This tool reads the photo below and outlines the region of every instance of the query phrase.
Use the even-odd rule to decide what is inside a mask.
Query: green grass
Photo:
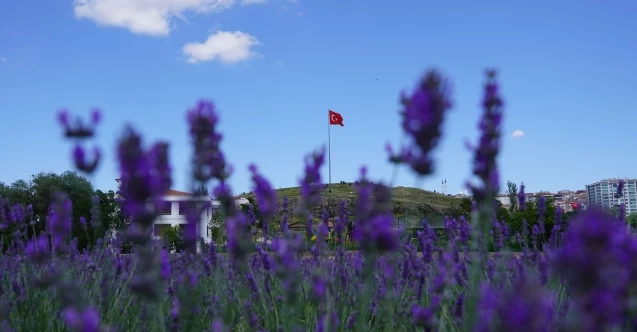
[[[406,206],[416,206],[419,204],[427,204],[437,209],[443,210],[449,207],[453,204],[458,204],[461,199],[440,194],[416,188],[404,187],[399,186],[393,188],[393,193],[392,202],[400,202]],[[356,199],[356,193],[353,185],[345,184],[330,184],[327,189],[322,190],[321,195],[326,198],[333,197],[337,198]],[[276,190],[279,197],[297,198],[300,197],[300,187],[291,187],[289,188],[283,188]]]
[[[416,188],[404,187],[399,186],[392,189],[392,203],[402,205],[407,211],[403,214],[412,216],[421,215],[423,211],[432,214],[442,215],[446,209],[453,205],[458,206],[462,199]],[[354,185],[337,183],[330,185],[326,188],[322,190],[321,194],[324,199],[335,198],[339,199],[355,200],[357,196]],[[289,188],[281,188],[276,190],[277,194],[280,199],[286,197],[291,200],[300,199],[300,187],[291,187]],[[291,222],[300,221],[292,215]],[[253,193],[248,193],[247,196],[253,196]]]

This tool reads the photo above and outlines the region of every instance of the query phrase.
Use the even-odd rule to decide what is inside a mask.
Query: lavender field
[[[334,225],[335,237],[342,239],[348,222],[353,221],[353,238],[361,250],[346,251],[342,243],[327,245],[329,214],[311,215],[309,211],[318,203],[325,180],[320,176],[326,160],[324,148],[307,155],[301,185],[302,204],[292,211],[256,166],[251,166],[253,189],[262,220],[236,207],[227,180],[233,173],[220,148],[222,139],[213,102],[199,101],[187,114],[192,146],[192,184],[212,188],[211,195],[221,201],[227,246],[201,242],[201,234],[197,234],[200,211],[187,211],[188,225],[184,231],[185,253],[173,255],[153,236],[153,223],[157,215],[151,205],[172,185],[167,143],[146,144],[136,129],[128,128],[118,142],[117,155],[121,176],[121,206],[130,223],[125,234],[98,238],[84,250],[78,250],[77,239],[70,238],[73,201],[63,192],[51,199],[47,220],[34,220],[32,208],[1,199],[0,204],[0,234],[4,249],[0,257],[0,331],[460,331],[637,331],[637,238],[629,231],[622,208],[618,217],[591,209],[580,212],[566,225],[559,207],[546,225],[546,201],[539,197],[537,223],[523,222],[522,232],[511,233],[507,224],[496,219],[495,195],[499,192],[498,158],[504,105],[495,70],[485,74],[479,136],[473,147],[472,214],[445,220],[446,242],[439,242],[425,219],[415,241],[404,230],[392,228],[391,186],[369,179],[363,166],[355,189],[358,199],[353,207],[342,202]],[[426,178],[436,169],[432,154],[438,144],[453,98],[447,79],[436,71],[427,71],[412,91],[402,97],[402,128],[410,142],[395,149],[388,148],[388,160]],[[79,121],[62,111],[59,118],[65,137],[74,142],[89,142],[100,122],[100,112],[94,113],[90,121]],[[78,170],[90,176],[100,162],[99,153],[89,159],[90,151],[77,144],[72,155]],[[299,236],[286,229],[292,215],[308,221],[308,236]],[[81,219],[84,226],[101,224],[97,207]],[[258,229],[272,244],[262,246],[254,243],[252,234]],[[524,185],[520,185],[518,209],[525,210]],[[132,254],[120,254],[126,242],[133,243]],[[313,219],[322,219],[316,232],[311,227]],[[511,242],[523,249],[513,255]],[[317,241],[308,243],[307,238],[316,235]]]

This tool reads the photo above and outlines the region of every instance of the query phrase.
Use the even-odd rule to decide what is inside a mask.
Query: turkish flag
[[[330,125],[337,125],[344,126],[343,123],[343,119],[342,115],[338,113],[331,110],[327,110],[329,111],[329,121]]]

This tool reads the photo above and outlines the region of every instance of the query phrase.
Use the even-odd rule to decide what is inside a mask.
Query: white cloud
[[[284,63],[282,62],[284,61],[276,61],[276,65],[279,67],[282,67]]]
[[[514,131],[513,132],[511,136],[514,138],[519,138],[524,136],[526,134],[521,130],[518,129]]]
[[[152,36],[167,36],[174,27],[174,18],[183,18],[186,12],[201,13],[220,12],[230,8],[239,1],[246,5],[263,3],[267,0],[74,0],[74,14],[79,19],[88,19],[102,25],[118,27],[127,29],[133,33]]]
[[[223,63],[231,64],[248,60],[254,56],[254,52],[252,50],[253,46],[261,44],[256,38],[246,33],[238,31],[228,32],[230,31],[219,31],[209,36],[203,43],[195,42],[186,44],[182,48],[182,52],[188,56],[187,62],[193,63],[218,60]]]
[[[2,56],[0,56],[0,63],[4,63],[8,61],[8,59],[6,57]]]
[[[264,4],[269,0],[241,0],[241,4],[244,5],[262,4]]]

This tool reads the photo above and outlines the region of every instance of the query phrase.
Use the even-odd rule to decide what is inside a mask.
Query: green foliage
[[[160,235],[163,240],[165,244],[170,250],[174,250],[177,252],[181,252],[185,247],[183,239],[183,232],[179,225],[168,227],[161,229]]]
[[[256,220],[261,220],[262,216],[258,205],[254,196],[250,196],[246,197],[249,203],[250,204],[247,204],[241,205],[241,210],[245,213],[249,212],[249,207],[252,206],[252,209],[255,216]]]
[[[211,216],[208,222],[208,228],[211,232],[211,238],[217,243],[223,243],[225,240],[225,233],[223,230],[223,221],[221,211],[218,209],[213,209]]]
[[[517,184],[511,181],[507,181],[507,195],[509,199],[510,207],[510,211],[512,211],[516,210],[518,202],[517,197],[518,192],[518,188]]]
[[[32,205],[35,223],[32,227],[27,229],[29,237],[34,233],[38,234],[45,230],[46,222],[50,204],[55,193],[64,192],[68,194],[73,203],[72,208],[72,230],[71,237],[78,237],[78,246],[81,250],[94,243],[99,234],[89,224],[85,231],[78,219],[83,216],[87,221],[91,220],[92,197],[94,192],[92,185],[87,179],[75,172],[66,171],[60,175],[53,173],[41,173],[32,176],[31,181],[19,180],[8,186],[4,184],[0,185],[0,196],[9,200],[11,204]]]
[[[114,191],[110,190],[105,193],[100,190],[96,190],[95,194],[99,197],[100,201],[100,215],[101,221],[105,228],[109,230],[123,230],[126,225],[127,221],[126,217],[123,215],[120,204],[116,200],[116,196]]]
[[[525,211],[516,210],[512,212],[510,212],[503,208],[498,209],[498,220],[504,221],[507,225],[509,229],[509,234],[512,236],[518,233],[522,234],[522,230],[523,220],[526,220],[529,233],[529,235],[534,225],[538,225],[539,216],[538,214],[537,203],[533,202],[526,202],[526,206]],[[553,199],[547,198],[546,201],[546,211],[544,217],[544,221],[545,233],[543,238],[544,240],[548,239],[551,233],[554,223],[556,207]]]
[[[630,225],[632,229],[636,229],[637,227],[637,213],[632,212],[634,213],[629,214],[627,218],[627,221],[629,225]]]
[[[197,190],[195,190],[194,194],[200,196],[209,196],[209,191],[207,187],[202,185],[197,188]]]

